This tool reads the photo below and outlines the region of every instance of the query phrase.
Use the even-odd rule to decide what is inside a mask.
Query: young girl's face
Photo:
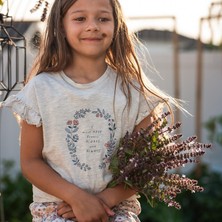
[[[73,50],[75,57],[79,56],[91,58],[100,58],[105,59],[106,53],[112,42],[114,33],[114,25],[113,10],[109,0],[77,0],[69,9],[65,15],[63,19],[63,26],[67,42]]]

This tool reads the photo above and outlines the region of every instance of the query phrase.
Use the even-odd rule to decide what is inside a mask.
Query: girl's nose
[[[86,31],[98,31],[99,29],[99,27],[96,21],[89,21],[86,26]]]

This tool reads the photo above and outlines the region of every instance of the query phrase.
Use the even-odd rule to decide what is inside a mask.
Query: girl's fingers
[[[75,217],[72,211],[65,213],[62,215],[61,216],[62,218],[67,219],[75,219]]]
[[[74,212],[73,211],[71,207],[67,203],[63,202],[62,202],[58,205],[57,209],[57,213],[58,215],[63,217],[64,218],[75,218]]]
[[[76,217],[70,205],[64,202],[62,202],[58,205],[57,210],[57,214],[63,218],[68,219],[72,219],[76,218]],[[100,201],[107,215],[106,217],[104,215],[104,218],[100,218],[103,220],[101,221],[105,221],[107,222],[107,217],[108,215],[108,217],[113,216],[115,215],[114,211],[109,208],[101,199]]]
[[[69,206],[66,202],[62,202],[58,204],[57,209],[58,210],[59,210],[67,206]]]
[[[108,216],[114,216],[115,214],[116,213],[112,210],[102,201],[102,206],[103,204],[104,209],[106,212]]]

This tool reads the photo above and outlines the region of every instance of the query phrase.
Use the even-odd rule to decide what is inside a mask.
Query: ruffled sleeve
[[[38,106],[38,102],[37,100],[34,79],[33,79],[18,93],[16,95],[12,95],[10,96],[4,101],[0,104],[1,107],[6,107],[10,109],[18,120],[25,120],[28,124],[35,125],[38,127],[42,125],[42,121]]]

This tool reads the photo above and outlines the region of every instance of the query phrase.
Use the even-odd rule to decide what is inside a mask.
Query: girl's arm
[[[50,167],[44,160],[42,156],[42,151],[44,144],[42,127],[36,127],[36,126],[27,124],[25,121],[22,121],[21,126],[21,151],[20,155],[21,167],[23,174],[30,182],[43,191],[56,197],[63,200],[69,204],[78,221],[107,221],[108,219],[107,213],[101,200],[97,197],[86,192],[73,184],[72,184],[65,180]]]

